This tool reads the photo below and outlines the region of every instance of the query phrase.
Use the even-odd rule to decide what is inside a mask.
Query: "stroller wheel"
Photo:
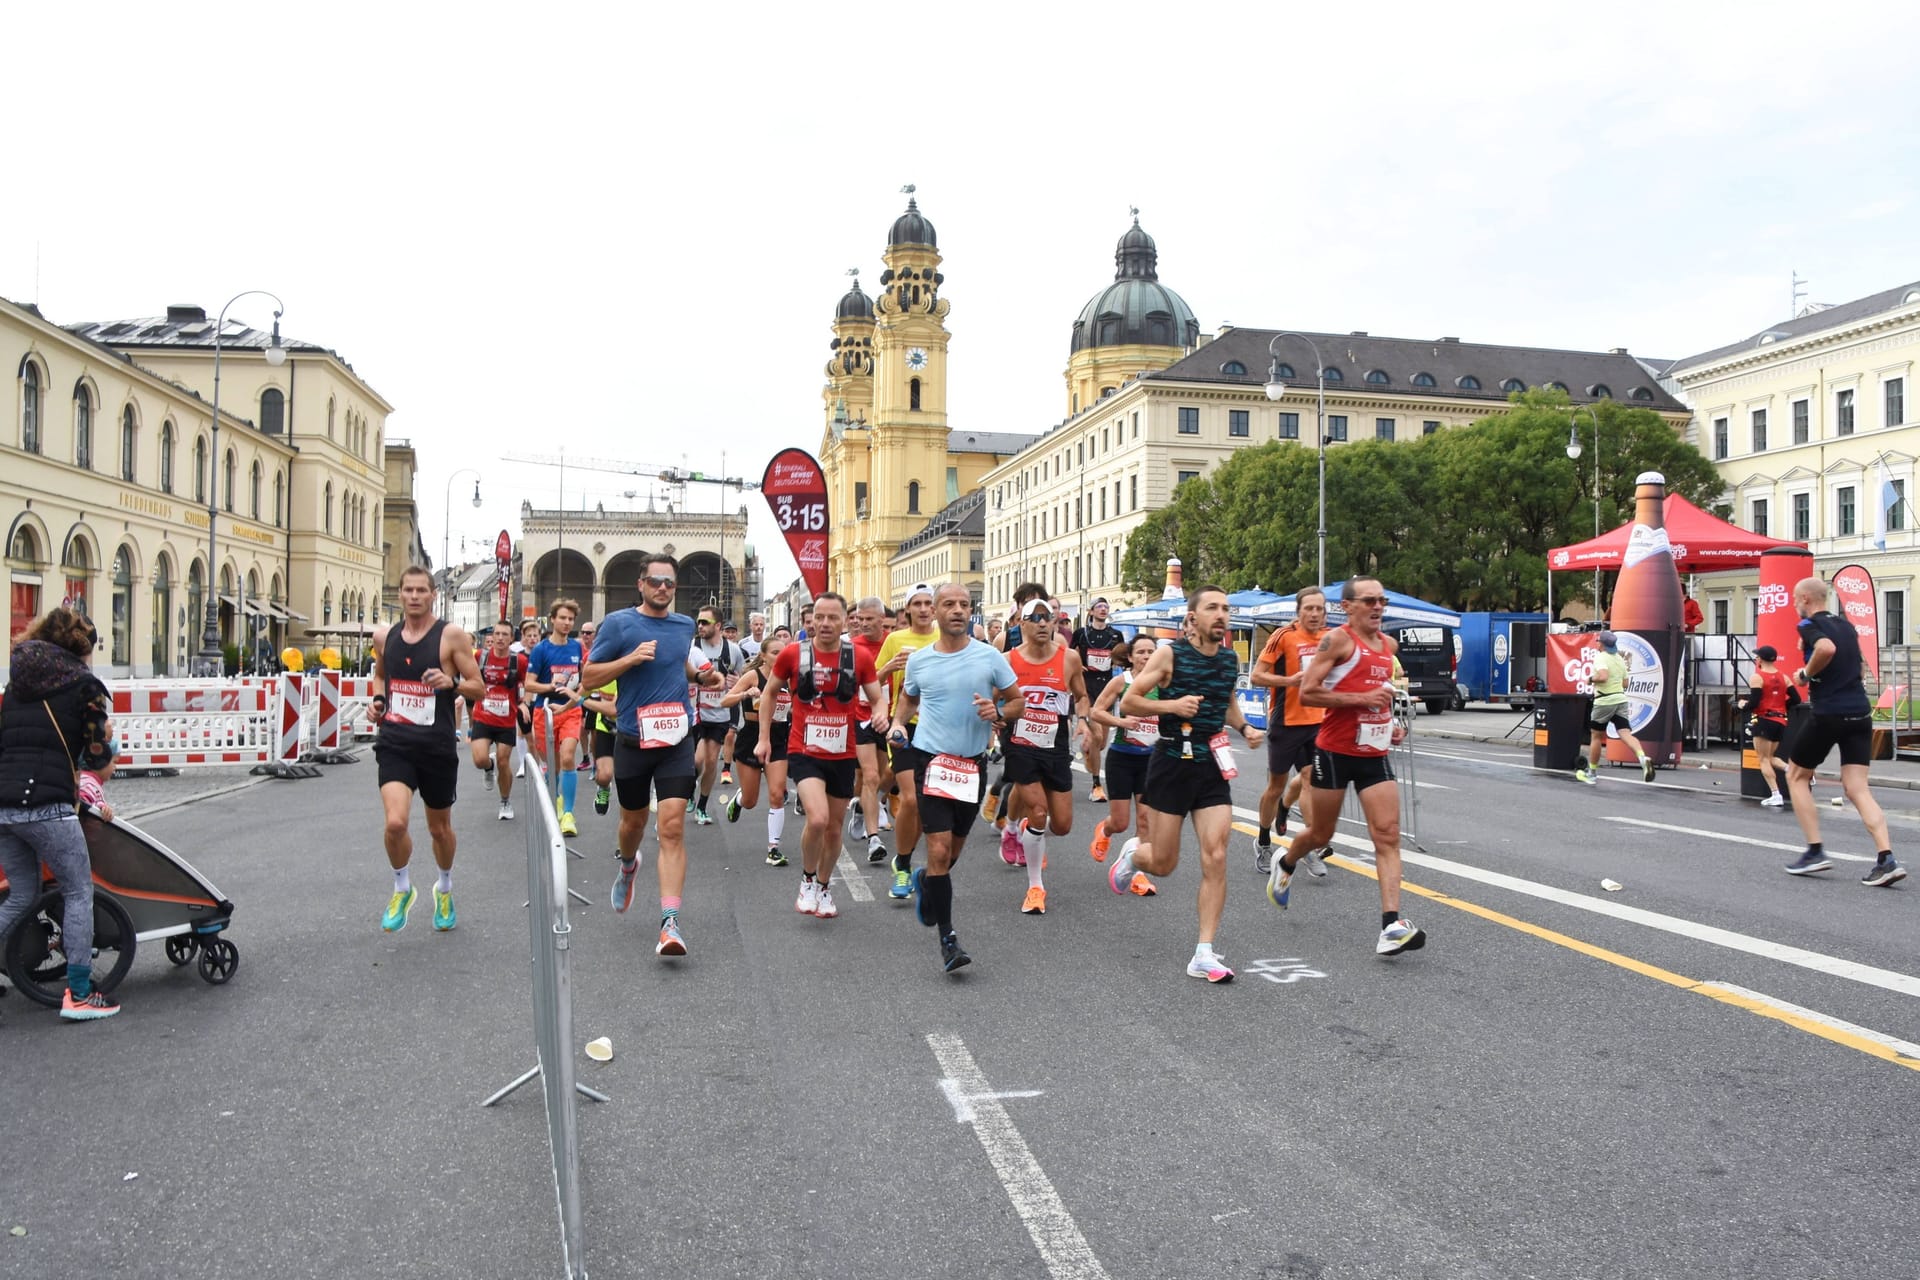
[[[224,939],[215,939],[205,943],[201,949],[198,965],[200,975],[208,984],[219,985],[227,983],[237,970],[239,962],[237,947],[231,942]]]
[[[60,945],[65,906],[62,893],[56,888],[43,893],[30,914],[20,921],[6,942],[5,967],[11,982],[36,1003],[52,1008],[60,1007],[66,988],[66,956]],[[108,893],[95,891],[93,902],[93,947],[94,987],[107,994],[113,991],[131,968],[136,946],[134,927],[124,907]]]
[[[165,951],[168,959],[175,967],[184,966],[192,962],[199,950],[199,940],[189,934],[168,937],[165,941]]]

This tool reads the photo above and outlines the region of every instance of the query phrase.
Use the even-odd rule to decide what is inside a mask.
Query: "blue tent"
[[[1461,619],[1457,612],[1387,589],[1388,604],[1381,624],[1388,629],[1416,625],[1459,627]],[[1249,625],[1285,625],[1296,617],[1295,597],[1289,595],[1236,612],[1236,621]],[[1335,591],[1329,597],[1329,623],[1335,625],[1345,621],[1345,613]]]
[[[1168,598],[1134,605],[1112,612],[1109,619],[1113,624],[1123,626],[1177,626],[1184,619],[1186,607],[1184,598]],[[1253,624],[1241,616],[1251,610],[1273,605],[1288,598],[1258,588],[1230,593],[1228,602],[1234,616],[1233,625],[1244,628]]]

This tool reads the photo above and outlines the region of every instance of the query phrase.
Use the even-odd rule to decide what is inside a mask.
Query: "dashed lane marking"
[[[1772,841],[1721,832],[1663,823],[1623,816],[1609,816],[1604,820],[1623,824],[1789,852],[1798,854],[1804,850],[1803,845]],[[1827,850],[1826,856],[1840,860],[1871,863],[1876,860],[1873,856],[1838,852]]]

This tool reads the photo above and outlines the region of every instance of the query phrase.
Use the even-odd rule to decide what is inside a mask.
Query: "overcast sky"
[[[1839,302],[1920,278],[1914,247],[1920,115],[1910,62],[1920,24],[1909,4],[1299,6],[1260,4],[1058,6],[815,6],[18,6],[8,13],[9,174],[0,204],[0,296],[36,302],[58,323],[141,317],[262,287],[285,299],[287,334],[336,348],[395,408],[387,430],[419,447],[422,533],[438,558],[448,477],[464,466],[482,472],[480,512],[463,477],[450,518],[455,560],[517,524],[520,498],[554,504],[557,473],[502,457],[556,452],[756,478],[779,447],[818,448],[831,312],[854,265],[872,292],[904,182],[937,227],[952,313],[950,418],[954,427],[1041,432],[1066,415],[1063,367],[1077,310],[1113,276],[1113,250],[1133,204],[1160,246],[1160,273],[1211,331],[1222,323],[1683,355],[1738,339],[1788,315],[1794,269],[1815,301]],[[646,503],[643,480],[568,469],[566,505]],[[794,575],[758,495],[747,495],[772,589]],[[272,308],[249,298],[231,315],[264,326]]]

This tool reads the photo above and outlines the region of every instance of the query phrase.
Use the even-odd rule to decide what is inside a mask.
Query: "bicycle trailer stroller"
[[[166,955],[176,967],[198,960],[200,976],[216,986],[229,981],[239,966],[237,946],[220,935],[230,923],[235,906],[193,866],[154,837],[123,820],[105,821],[90,807],[79,818],[89,846],[94,887],[94,986],[110,993],[130,970],[138,943],[164,938]],[[14,986],[31,999],[51,1008],[61,1005],[67,959],[60,946],[64,903],[58,886],[44,869],[35,910],[21,921],[6,942],[3,967]],[[0,892],[14,891],[0,875]]]

